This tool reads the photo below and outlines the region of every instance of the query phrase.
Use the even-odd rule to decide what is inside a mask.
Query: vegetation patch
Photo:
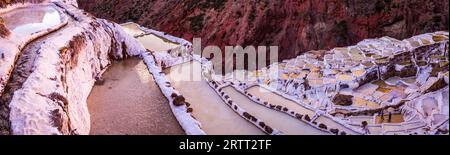
[[[338,45],[342,45],[346,43],[348,39],[347,36],[349,36],[348,33],[348,25],[346,21],[339,21],[341,22],[336,22],[334,26],[331,31],[333,35],[334,37],[335,35],[335,41],[337,44]]]
[[[191,29],[196,33],[203,29],[204,25],[204,20],[205,14],[203,13],[199,13],[201,14],[191,17],[189,17],[190,25]]]
[[[252,9],[249,15],[248,16],[248,21],[251,26],[251,23],[255,20],[256,16],[256,11],[255,7],[252,7]]]

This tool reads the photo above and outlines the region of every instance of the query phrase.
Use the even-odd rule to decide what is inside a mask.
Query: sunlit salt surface
[[[165,40],[152,34],[148,34],[144,35],[145,33],[144,31],[140,30],[138,25],[136,24],[128,23],[130,24],[123,24],[122,26],[125,31],[126,32],[131,35],[136,36],[137,36],[137,39],[143,44],[146,49],[153,51],[166,51],[178,47],[179,45],[174,43],[167,40]]]
[[[1,15],[5,22],[7,27],[14,33],[18,35],[28,35],[48,29],[58,25],[62,22],[60,14],[57,10],[52,7],[48,6],[39,6],[35,7],[31,7],[23,8],[16,9],[3,15]]]
[[[123,24],[121,25],[124,30],[124,31],[133,36],[141,35],[145,34],[145,32],[139,29],[139,25],[138,25],[134,23],[125,23],[127,24]]]
[[[314,116],[314,112],[308,109],[307,109],[296,103],[281,96],[271,92],[268,90],[264,88],[257,86],[250,88],[247,91],[251,94],[263,100],[275,105],[280,105],[296,112],[297,113],[304,115],[307,114],[311,117]]]
[[[283,132],[283,134],[290,135],[322,135],[327,133],[321,131],[295,118],[281,112],[276,111],[257,104],[231,87],[227,87],[222,90],[226,93],[235,101],[235,103],[257,118],[262,120],[268,125]]]
[[[133,58],[114,63],[104,74],[105,84],[97,86],[93,88],[87,102],[90,115],[91,115],[91,129],[90,134],[109,135],[173,135],[178,135],[185,134],[172,112],[168,102],[160,91],[158,86],[154,82],[152,77],[143,61],[137,58]]]
[[[192,77],[200,77],[201,67],[199,62],[194,61],[174,66],[169,69],[165,70],[172,84],[186,99],[190,103],[193,110],[193,114],[196,119],[201,122],[203,130],[208,134],[212,135],[223,134],[227,135],[231,134],[242,135],[259,135],[264,133],[254,125],[243,118],[235,112],[225,103],[221,99],[208,84],[204,79],[200,78],[195,79]]]
[[[147,49],[158,52],[161,51],[166,51],[178,47],[179,45],[166,40],[164,40],[154,35],[150,34],[140,37],[137,38],[144,46]]]
[[[436,99],[433,97],[430,97],[423,99],[422,103],[423,103],[422,107],[423,113],[426,115],[424,116],[428,116],[432,115],[433,111],[438,109],[438,103],[437,99]]]
[[[266,89],[261,87],[255,86],[256,87],[249,88],[247,91],[251,94],[265,101],[267,101],[272,104],[278,105],[282,105],[283,107],[287,107],[287,108],[303,115],[307,114],[311,117],[310,118],[314,116],[314,112],[301,106],[296,103],[281,96],[271,92]],[[320,123],[329,124],[331,128],[332,127],[339,127],[340,129],[344,129],[348,133],[356,134],[355,133],[351,131],[331,120],[327,118],[323,117],[318,117],[321,119],[317,119],[316,122]],[[313,130],[318,130],[316,129],[310,129]]]

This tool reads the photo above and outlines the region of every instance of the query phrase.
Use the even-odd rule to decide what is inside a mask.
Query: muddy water
[[[276,111],[257,104],[231,87],[227,87],[223,89],[225,93],[227,93],[235,102],[237,104],[244,109],[257,118],[261,119],[270,126],[283,132],[283,134],[290,135],[317,135],[328,134],[321,131],[299,120],[281,112]]]
[[[214,135],[218,134],[223,135],[235,134],[238,135],[257,135],[264,134],[261,130],[240,116],[228,107],[207,83],[204,79],[199,79],[196,81],[191,81],[191,73],[194,73],[196,77],[199,77],[201,66],[199,62],[194,61],[192,62],[186,63],[172,67],[172,68],[165,71],[172,84],[186,99],[190,103],[192,108],[194,109],[193,114],[202,124],[202,128],[207,134]]]
[[[29,35],[33,33],[48,29],[57,25],[61,23],[61,16],[57,10],[50,6],[37,6],[33,7],[22,8],[16,9],[3,15],[1,15],[5,22],[7,27],[13,32],[19,35]]]
[[[114,63],[104,74],[105,84],[100,86],[94,86],[88,99],[88,107],[91,117],[91,129],[90,134],[98,135],[180,135],[184,133],[173,114],[167,101],[155,83],[152,77],[143,61],[137,58],[133,58]]]

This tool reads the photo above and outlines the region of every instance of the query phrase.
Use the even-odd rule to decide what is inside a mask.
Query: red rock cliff
[[[190,40],[194,37],[201,37],[204,45],[280,45],[280,59],[293,58],[301,52],[317,49],[327,49],[338,46],[347,46],[358,42],[366,38],[372,38],[386,35],[401,39],[422,33],[449,29],[448,22],[449,15],[448,10],[449,0],[222,0],[123,0],[119,1],[111,0],[78,0],[79,6],[91,12],[97,16],[119,22],[134,21],[145,26],[163,31]]]

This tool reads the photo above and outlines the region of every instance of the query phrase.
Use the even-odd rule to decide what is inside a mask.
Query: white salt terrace
[[[48,29],[58,25],[62,23],[61,17],[59,12],[54,8],[50,6],[32,6],[34,7],[19,8],[12,11],[6,13],[2,15],[8,29],[9,29],[14,33],[19,36],[30,35],[34,33]]]
[[[90,95],[87,100],[89,112],[91,116],[91,129],[90,134],[99,135],[126,135],[130,134],[135,135],[178,135],[185,134],[178,122],[173,115],[167,100],[161,92],[153,80],[152,76],[148,71],[146,66],[143,61],[137,58],[131,58],[119,62],[115,62],[104,74],[105,84],[100,86],[95,86],[92,90]]]
[[[323,132],[287,114],[267,108],[254,102],[244,95],[240,93],[232,87],[225,87],[223,89],[225,93],[229,95],[232,100],[239,106],[244,109],[249,113],[259,119],[265,122],[267,125],[279,130],[284,134],[289,135],[319,135],[328,134],[325,132]]]
[[[114,64],[104,73],[103,77],[106,81],[105,85],[99,86],[94,86],[88,99],[88,106],[91,117],[91,129],[90,134],[98,134],[102,135],[117,134],[148,135],[177,135],[184,134],[184,132],[171,111],[169,103],[160,90],[154,81],[143,61],[136,58],[130,58]],[[163,51],[171,49],[179,45],[163,41],[162,39],[151,34],[142,37],[138,40],[148,49],[154,51]],[[124,30],[133,35],[143,34],[143,31],[132,25],[125,25]]]
[[[171,49],[173,49],[179,46],[179,45],[163,39],[159,37],[152,34],[147,34],[139,28],[139,25],[132,23],[129,23],[121,25],[127,33],[128,33],[133,36],[138,36],[137,39],[143,44],[145,48],[151,51],[159,52],[163,51],[167,51]]]
[[[264,134],[264,132],[243,118],[231,109],[215,92],[201,76],[201,64],[196,61],[185,63],[174,66],[164,72],[168,72],[167,76],[170,80],[171,84],[186,98],[186,101],[190,103],[193,110],[193,116],[202,124],[202,128],[206,133],[211,135],[224,134],[251,135]],[[239,99],[237,102],[241,102]]]
[[[335,121],[331,120],[331,119],[324,116],[321,116],[319,117],[314,121],[322,123],[327,125],[328,129],[329,128],[339,129],[340,131],[344,131],[348,134],[355,135],[359,135],[359,133],[357,133],[353,130],[351,130],[344,126],[340,124]]]
[[[278,66],[281,70],[279,76],[266,75],[260,76],[259,83],[267,85],[278,91],[285,92],[287,88],[280,88],[279,85],[273,83],[279,83],[278,79],[288,80],[297,77],[303,78],[303,75],[295,76],[290,76],[298,74],[301,69],[308,69],[312,71],[307,76],[310,85],[313,89],[328,83],[333,83],[332,79],[336,82],[342,82],[347,84],[353,89],[341,89],[339,93],[353,94],[353,104],[348,108],[363,109],[375,109],[407,98],[409,94],[420,88],[420,91],[423,92],[439,79],[435,77],[427,77],[421,78],[422,74],[418,77],[412,77],[406,78],[394,77],[384,80],[374,81],[365,84],[361,86],[357,85],[356,80],[363,79],[376,64],[374,62],[383,63],[390,60],[384,57],[398,54],[406,50],[412,50],[418,47],[442,42],[448,39],[448,32],[436,32],[434,33],[424,34],[400,41],[389,37],[385,37],[377,39],[367,39],[354,46],[333,49],[331,53],[325,54],[324,59],[324,64],[319,63],[316,59],[308,54],[305,54],[293,59],[283,61],[283,65],[272,65],[272,67]],[[354,128],[359,128],[362,120],[374,122],[375,118],[349,118],[352,124],[358,124]],[[382,134],[388,130],[381,131],[381,126],[374,127],[370,126],[371,134]],[[323,73],[324,77],[314,75],[314,67],[323,68]],[[341,130],[347,130],[346,126],[331,122],[330,127],[338,128]],[[320,117],[315,121],[330,121],[335,121],[325,117]],[[448,81],[448,72],[444,73],[438,73],[443,75],[444,79]],[[437,62],[442,61],[440,57],[445,58],[444,56],[434,56]],[[432,111],[437,108],[425,107],[425,111]],[[437,114],[441,117],[448,116],[448,114]],[[257,97],[264,98],[264,95]],[[445,67],[447,62],[443,62]],[[294,94],[288,92],[290,96]],[[299,69],[290,69],[298,67]],[[280,84],[284,84],[282,80]],[[349,124],[344,122],[343,124]]]
[[[249,93],[263,100],[268,102],[268,103],[276,105],[280,105],[296,112],[303,115],[307,114],[308,116],[312,118],[313,117],[315,113],[314,112],[310,110],[305,108],[298,104],[293,101],[287,99],[264,88],[257,86],[256,86],[248,89],[247,90]]]
[[[124,23],[126,24],[121,24],[122,27],[125,31],[126,32],[131,35],[134,36],[143,35],[146,33],[140,29],[139,26],[139,25],[132,23]]]
[[[315,114],[313,111],[309,110],[295,102],[285,98],[266,89],[258,86],[248,88],[247,92],[261,99],[270,103],[271,104],[280,105],[296,112],[303,115],[307,114],[311,119]],[[328,118],[324,117],[319,117],[317,118],[316,122],[325,124],[332,128],[345,129],[344,131],[346,131],[346,133],[353,134],[358,134],[351,130],[346,129],[346,127],[343,126]],[[311,126],[306,127],[305,125],[304,129],[306,130],[310,130],[306,133],[313,133],[321,132]]]

